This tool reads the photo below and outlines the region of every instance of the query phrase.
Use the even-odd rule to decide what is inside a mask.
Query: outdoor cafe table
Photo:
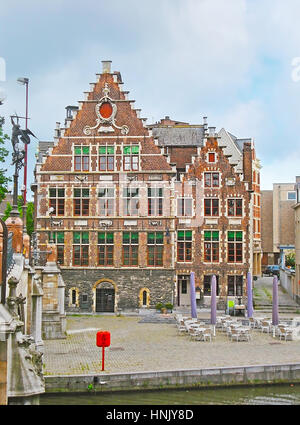
[[[236,315],[236,313],[242,312],[245,316],[246,306],[241,304],[242,305],[235,305],[234,308],[234,315]]]

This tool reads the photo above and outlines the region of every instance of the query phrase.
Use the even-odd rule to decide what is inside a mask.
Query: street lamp
[[[24,77],[22,78],[18,78],[17,80],[20,84],[25,85],[26,89],[26,104],[25,123],[25,129],[27,129],[28,119],[28,91],[29,79]],[[24,195],[24,204],[26,205],[27,182],[27,144],[25,144],[25,148],[24,167],[24,188],[25,186]]]

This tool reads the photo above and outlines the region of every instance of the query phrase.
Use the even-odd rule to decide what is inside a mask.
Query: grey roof
[[[242,152],[243,152],[244,144],[246,142],[251,142],[251,138],[238,138],[229,132],[228,133],[235,143],[238,149]]]
[[[152,127],[152,133],[153,137],[158,139],[159,145],[170,146],[202,146],[204,133],[203,127],[175,127]]]

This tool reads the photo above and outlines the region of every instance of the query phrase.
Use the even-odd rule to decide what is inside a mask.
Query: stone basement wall
[[[166,270],[162,269],[158,270],[142,270],[138,269],[126,270],[120,269],[116,270],[112,269],[97,269],[93,270],[87,269],[83,270],[63,269],[62,274],[66,286],[65,295],[65,308],[67,312],[80,312],[93,313],[93,301],[94,293],[93,288],[98,281],[106,279],[109,282],[113,281],[116,286],[115,296],[116,300],[115,305],[115,314],[118,309],[127,310],[137,309],[140,307],[139,302],[139,296],[141,288],[147,288],[150,292],[150,308],[154,308],[158,302],[167,303],[172,303],[174,286],[174,274],[173,270]],[[79,292],[78,302],[78,306],[70,306],[69,300],[70,288],[78,288]],[[88,295],[88,302],[83,305],[81,299],[82,294]]]

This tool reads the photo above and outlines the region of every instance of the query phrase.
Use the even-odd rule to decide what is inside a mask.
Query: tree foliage
[[[295,266],[295,252],[293,251],[291,251],[287,253],[285,257],[285,264],[287,267],[291,267],[294,268]]]
[[[26,215],[26,227],[27,233],[30,237],[34,229],[34,203],[32,202],[27,202]],[[18,197],[18,210],[21,218],[23,218],[23,208],[22,210],[23,202],[23,198],[20,194]],[[12,206],[8,201],[7,203],[6,210],[4,211],[4,215],[3,219],[4,221],[9,217],[12,210]]]

